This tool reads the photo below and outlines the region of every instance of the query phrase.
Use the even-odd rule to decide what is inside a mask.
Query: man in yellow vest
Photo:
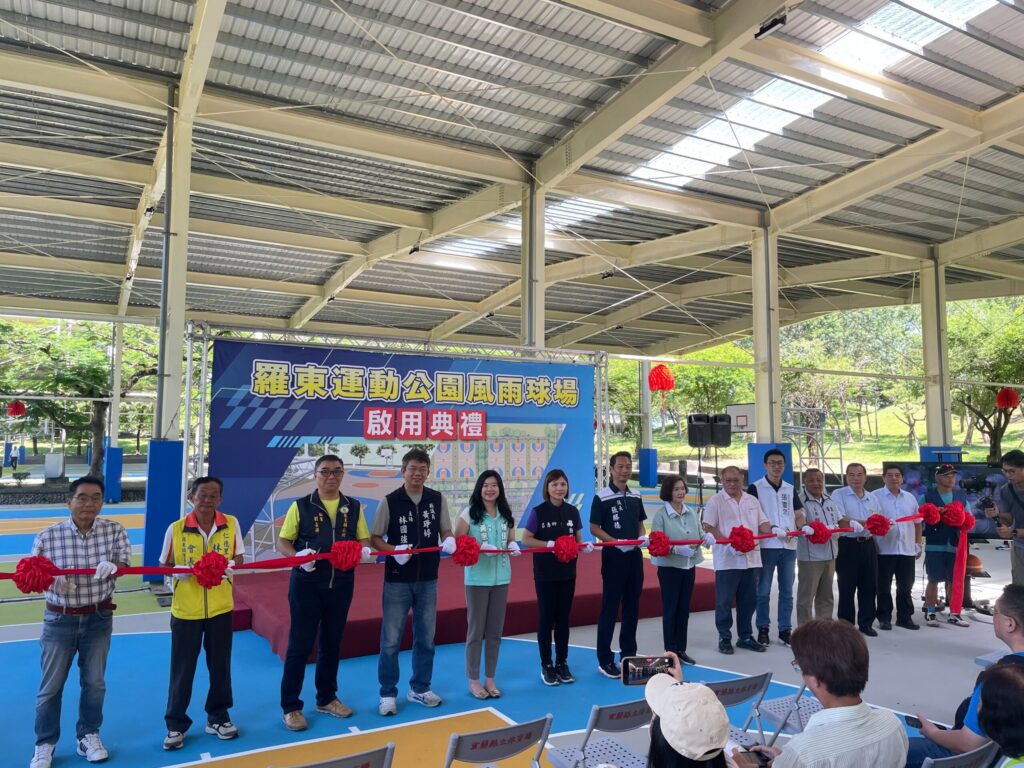
[[[188,515],[169,526],[165,535],[161,559],[162,565],[182,567],[181,572],[174,575],[171,611],[171,657],[169,690],[165,721],[168,732],[162,745],[165,750],[180,749],[184,743],[184,735],[192,723],[187,714],[200,648],[205,649],[210,677],[209,691],[205,707],[207,714],[206,732],[225,740],[237,737],[238,733],[227,712],[232,705],[230,665],[233,630],[233,596],[232,589],[233,567],[242,563],[244,555],[244,541],[236,518],[218,511],[224,486],[216,476],[197,477],[191,485],[188,498],[194,508]],[[209,551],[217,551],[229,559],[229,566],[221,583],[209,589],[198,584],[187,569]]]

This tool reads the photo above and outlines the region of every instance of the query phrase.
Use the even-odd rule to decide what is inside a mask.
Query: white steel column
[[[192,145],[192,120],[174,119],[169,147],[170,169],[165,200],[168,231],[164,255],[160,340],[159,404],[155,422],[155,438],[160,439],[179,440],[183,385],[182,370],[184,347],[188,242],[189,200]]]
[[[949,383],[945,267],[936,260],[922,263],[920,275],[921,289],[921,307],[927,441],[930,446],[952,446],[951,397]]]
[[[545,346],[545,216],[544,211],[545,193],[539,189],[534,179],[524,189],[522,209],[522,234],[521,265],[522,269],[521,322],[520,341],[525,346],[540,348]]]
[[[755,418],[756,438],[758,443],[772,443],[781,441],[782,435],[781,416],[781,389],[779,339],[779,306],[777,234],[764,228],[755,232],[752,244],[752,306],[755,376]]]
[[[122,323],[115,323],[113,327],[113,335],[111,357],[111,400],[108,418],[108,425],[109,443],[111,447],[118,447],[118,438],[120,427],[120,413],[122,378],[123,336],[124,329]]]
[[[640,362],[639,370],[640,411],[640,449],[646,449],[653,448],[653,433],[651,415],[651,394],[649,380],[651,365],[649,361],[644,360]]]

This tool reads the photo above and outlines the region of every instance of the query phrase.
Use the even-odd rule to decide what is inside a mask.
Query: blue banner
[[[225,481],[224,506],[248,530],[264,508],[279,520],[293,500],[315,489],[312,470],[316,456],[336,452],[347,465],[342,492],[363,501],[368,525],[380,499],[401,484],[400,457],[413,446],[425,447],[431,455],[430,486],[445,494],[453,517],[466,505],[478,474],[488,468],[500,472],[516,518],[541,500],[541,483],[548,468],[562,468],[570,479],[570,501],[578,506],[594,492],[594,369],[590,365],[412,355],[344,348],[309,347],[215,339],[209,435],[209,472]]]

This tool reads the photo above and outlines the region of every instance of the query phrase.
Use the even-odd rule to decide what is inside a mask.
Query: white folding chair
[[[758,743],[765,744],[764,730],[760,710],[760,706],[771,682],[772,672],[767,672],[759,675],[713,682],[701,682],[712,690],[726,709],[753,701],[752,707],[742,727],[730,726],[729,738],[741,746],[748,748]],[[756,722],[760,741],[754,738],[747,732],[752,721]]]
[[[476,764],[489,764],[517,755],[537,743],[537,748],[530,764],[530,768],[541,768],[540,760],[551,728],[552,715],[548,714],[544,718],[520,724],[516,724],[495,729],[465,734],[452,734],[443,768],[450,768],[454,761],[466,762]]]
[[[394,743],[388,743],[386,746],[359,753],[331,759],[315,763],[305,764],[296,768],[391,768],[395,749]]]
[[[609,764],[621,768],[647,768],[647,753],[642,755],[630,749],[615,738],[605,738],[589,743],[594,731],[609,733],[621,733],[640,728],[650,724],[653,714],[645,698],[620,704],[593,707],[582,740],[576,745],[548,749],[548,761],[556,768],[585,768],[602,764]]]
[[[926,758],[922,764],[922,768],[988,768],[997,758],[999,750],[997,743],[991,742],[969,752],[944,758]]]
[[[772,726],[778,732],[794,734],[802,732],[806,726],[810,717],[824,708],[815,696],[803,696],[806,689],[805,682],[796,694],[767,700],[760,705],[762,720]]]

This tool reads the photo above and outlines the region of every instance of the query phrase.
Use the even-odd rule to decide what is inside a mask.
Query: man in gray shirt
[[[998,489],[995,500],[999,515],[999,523],[997,527],[997,533],[1000,537],[1013,540],[1011,551],[1011,579],[1013,584],[1024,585],[1024,451],[1016,449],[1005,453],[1002,458],[1003,472],[1008,482]]]
[[[834,605],[833,585],[835,577],[835,560],[837,552],[837,543],[835,535],[823,544],[810,543],[806,535],[797,540],[798,584],[796,609],[798,626],[812,618],[831,619]],[[811,522],[818,521],[830,528],[844,527],[848,522],[842,512],[825,491],[825,478],[820,469],[810,468],[803,473],[802,482],[803,487],[798,495],[802,504],[807,524],[802,528],[805,534],[812,533]]]

